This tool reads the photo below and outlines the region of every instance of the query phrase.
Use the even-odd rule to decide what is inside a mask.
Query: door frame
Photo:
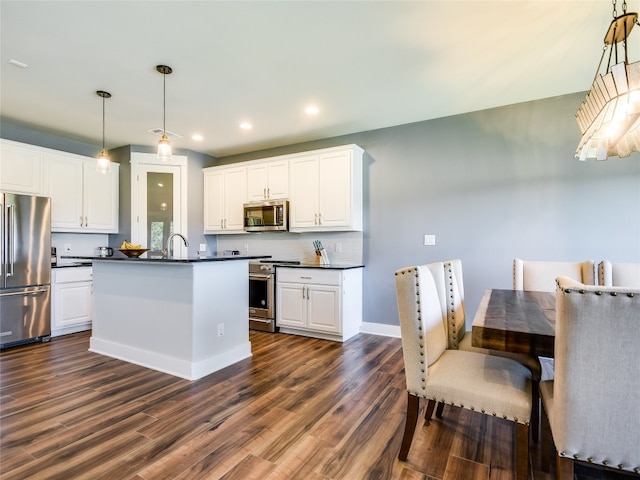
[[[178,204],[178,209],[180,217],[179,222],[174,223],[174,232],[181,233],[186,236],[188,229],[187,184],[187,156],[179,155],[173,155],[171,159],[166,162],[158,159],[156,153],[148,153],[132,152],[130,161],[131,165],[131,241],[133,244],[139,243],[140,233],[140,174],[146,171],[153,171],[153,166],[164,167],[179,167],[179,192],[174,192],[174,203]],[[178,242],[179,246],[175,251],[176,256],[187,252],[182,251],[183,247],[182,243]]]

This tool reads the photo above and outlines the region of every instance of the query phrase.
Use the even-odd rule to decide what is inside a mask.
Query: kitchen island
[[[93,257],[93,327],[89,351],[116,358],[190,380],[195,380],[251,356],[248,328],[248,261],[265,256],[232,256],[190,259],[155,259],[112,257]]]

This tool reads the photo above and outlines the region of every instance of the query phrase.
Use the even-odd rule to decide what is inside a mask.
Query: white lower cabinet
[[[52,269],[53,290],[52,303],[52,337],[91,329],[93,301],[92,282],[92,267],[69,267]]]
[[[282,333],[293,333],[333,340],[344,341],[358,333],[362,322],[362,268],[340,269],[314,268],[298,268],[278,267],[276,277],[276,323]]]

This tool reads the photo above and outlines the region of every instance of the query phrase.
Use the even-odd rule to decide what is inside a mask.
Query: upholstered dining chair
[[[515,258],[513,265],[513,286],[514,290],[537,291],[554,292],[556,287],[556,278],[560,276],[566,276],[582,283],[592,285],[596,285],[596,268],[593,260],[588,260],[581,262],[532,261]],[[554,372],[554,360],[546,357],[539,358],[542,371],[540,380],[548,380],[553,378]]]
[[[559,276],[566,276],[582,283],[591,285],[595,285],[595,265],[593,260],[588,260],[581,262],[532,261],[515,258],[513,265],[513,288],[517,290],[536,291],[555,292],[556,278]]]
[[[634,288],[640,288],[640,263],[613,263],[605,260],[599,263],[598,268],[598,279],[600,285],[609,286],[620,286]]]
[[[515,423],[516,436],[516,479],[526,480],[528,475],[528,452],[529,424],[531,409],[531,387],[530,372],[523,366],[513,360],[474,352],[447,349],[447,333],[442,316],[442,310],[435,281],[428,265],[402,268],[396,272],[396,289],[408,399],[405,428],[399,456],[399,460],[406,460],[414,435],[419,413],[420,398],[428,399],[426,418],[430,418],[437,401],[477,412],[501,417]]]
[[[556,282],[555,380],[541,382],[540,389],[547,421],[543,422],[543,450],[542,467],[548,467],[551,437],[557,451],[556,477],[560,480],[573,480],[574,462],[587,462],[640,475],[640,288],[611,287],[586,285],[561,276]]]
[[[530,426],[533,440],[537,442],[539,438],[539,425],[540,407],[538,385],[541,378],[541,366],[538,358],[530,355],[492,350],[472,346],[471,341],[472,337],[471,332],[466,331],[466,316],[463,269],[462,262],[459,258],[440,262],[434,262],[426,265],[433,275],[441,305],[442,314],[447,333],[447,348],[494,355],[511,359],[519,362],[530,370],[532,379],[532,409]],[[436,410],[436,416],[441,418],[444,406],[443,402],[438,402]]]

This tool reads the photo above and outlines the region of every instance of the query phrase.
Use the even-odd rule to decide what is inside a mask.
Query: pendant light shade
[[[157,65],[156,70],[163,75],[163,133],[161,138],[158,143],[158,150],[157,155],[158,159],[166,162],[172,158],[172,149],[171,144],[166,134],[166,75],[172,74],[172,68],[165,65]]]
[[[638,24],[638,13],[626,13],[626,0],[623,3],[623,15],[618,16],[616,12],[616,1],[613,0],[613,20],[605,36],[601,59],[592,85],[576,114],[576,119],[582,135],[575,156],[580,160],[594,159],[603,160],[613,156],[628,157],[634,152],[640,152],[640,61],[630,62],[628,56],[629,35],[634,25]],[[608,63],[603,61],[608,50]]]
[[[96,94],[102,98],[102,112],[103,116],[102,121],[102,148],[101,152],[97,158],[96,165],[96,170],[101,173],[105,174],[111,171],[111,162],[108,157],[107,152],[105,148],[105,100],[111,97],[111,93],[104,91],[97,91]]]

